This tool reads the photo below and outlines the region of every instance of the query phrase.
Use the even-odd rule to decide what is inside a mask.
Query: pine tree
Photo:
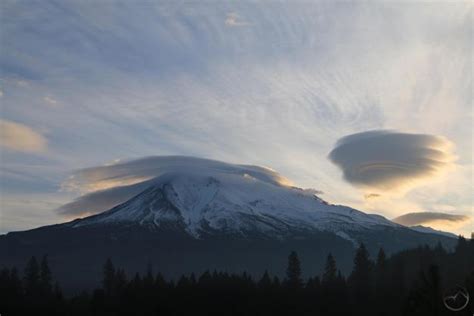
[[[321,315],[336,315],[335,307],[338,310],[340,291],[340,286],[337,273],[338,274],[336,262],[334,258],[330,252],[327,258],[322,276],[321,285],[321,298],[320,303],[318,307]]]
[[[118,294],[123,293],[128,282],[127,279],[125,272],[123,269],[118,269],[115,276],[115,283],[116,289]]]
[[[460,279],[464,277],[462,276],[468,275],[474,270],[473,265],[474,267],[474,248],[472,245],[473,241],[467,241],[461,234],[458,238],[454,256],[455,256],[457,262],[456,267],[451,273],[450,277],[453,279]]]
[[[458,254],[463,254],[467,252],[468,250],[468,243],[464,236],[460,235],[458,236],[458,240],[455,251],[457,255]]]
[[[151,262],[148,262],[146,270],[146,273],[143,279],[143,284],[146,291],[151,291],[155,285],[155,279],[153,273],[153,268]]]
[[[380,248],[377,257],[377,259],[375,268],[376,286],[377,289],[382,289],[386,280],[386,275],[387,269],[386,264],[386,256],[384,251],[383,248]]]
[[[191,286],[195,286],[197,282],[196,279],[195,274],[193,273],[191,273],[189,280],[190,278],[190,282]]]
[[[311,278],[309,278],[306,284],[306,288],[312,291],[316,290],[320,290],[321,284],[320,278],[316,276],[317,277]]]
[[[54,291],[54,296],[58,301],[62,301],[64,297],[63,298],[63,294],[58,282],[55,282]]]
[[[262,277],[258,283],[258,287],[261,289],[267,290],[267,289],[271,288],[272,284],[272,281],[269,275],[267,270],[266,269]]]
[[[200,287],[205,287],[205,288],[209,287],[212,283],[212,280],[210,272],[207,269],[199,278],[198,283]]]
[[[471,271],[469,272],[474,272],[474,237],[473,235],[469,242],[468,247],[468,256],[467,265],[471,267]]]
[[[356,252],[354,259],[354,267],[349,279],[349,283],[351,288],[353,297],[358,305],[362,308],[366,308],[371,295],[371,284],[372,286],[371,274],[372,264],[369,258],[369,254],[364,244],[362,242]]]
[[[334,281],[336,279],[337,269],[336,262],[334,258],[331,253],[329,253],[326,262],[324,271],[322,277],[322,283],[327,284]]]
[[[176,287],[181,289],[185,289],[189,288],[190,283],[188,277],[184,275],[182,275],[178,281],[176,285]]]
[[[272,287],[275,288],[279,288],[281,285],[280,279],[276,276],[274,276],[272,280]]]
[[[161,273],[158,273],[155,278],[154,283],[155,290],[156,289],[165,289],[168,285],[164,277]]]
[[[115,289],[116,271],[114,266],[110,258],[108,258],[103,268],[103,282],[102,280],[103,287],[105,294],[109,296],[114,294]]]
[[[44,255],[41,262],[40,273],[40,280],[41,288],[42,292],[46,295],[51,295],[52,293],[52,275],[48,262],[47,255]]]
[[[387,307],[384,303],[387,299],[387,289],[389,285],[387,262],[386,255],[383,249],[384,248],[380,248],[377,256],[377,260],[375,266],[375,298],[374,307],[377,311],[377,313],[382,314],[386,311]]]
[[[40,270],[38,262],[35,256],[34,256],[32,257],[31,257],[26,266],[24,273],[24,284],[25,294],[29,296],[36,295],[38,294],[40,287]]]
[[[20,277],[19,276],[18,271],[16,268],[12,268],[10,271],[10,281],[12,286],[11,291],[18,297],[20,297],[23,293],[23,289]]]
[[[438,267],[434,265],[430,265],[426,274],[422,269],[420,272],[420,279],[415,288],[411,290],[409,298],[409,303],[407,310],[408,314],[419,315],[429,315],[436,316],[441,314],[442,306],[441,284],[440,279],[439,271]]]
[[[10,274],[10,270],[6,268],[3,268],[0,272],[0,296],[2,299],[0,302],[0,309],[2,310],[6,310],[6,304],[9,304],[5,301],[11,299],[11,294],[9,293],[11,289]]]
[[[389,276],[390,278],[390,286],[387,290],[389,294],[388,298],[393,306],[400,306],[402,305],[406,295],[406,287],[407,279],[405,268],[405,261],[399,257],[392,260],[392,266],[391,271]]]
[[[286,272],[287,280],[287,285],[292,288],[299,288],[302,286],[301,269],[300,261],[296,252],[292,251],[289,256],[288,259],[288,264]]]
[[[384,248],[380,248],[377,257],[376,266],[377,270],[384,270],[386,266],[386,255],[383,249]]]

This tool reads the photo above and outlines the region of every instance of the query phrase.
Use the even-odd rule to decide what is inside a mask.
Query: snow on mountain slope
[[[175,165],[150,181],[150,186],[141,193],[122,204],[100,214],[71,222],[72,227],[107,224],[138,224],[157,229],[164,228],[182,229],[196,238],[200,238],[203,233],[226,233],[244,235],[256,233],[279,238],[293,232],[326,231],[333,232],[346,239],[351,240],[351,232],[381,226],[398,227],[400,226],[378,215],[370,215],[345,206],[330,205],[315,195],[313,190],[305,190],[287,185],[288,181],[272,170],[258,167],[234,165],[211,161],[207,164],[201,158],[195,165],[190,157],[181,169]]]
[[[433,228],[420,225],[415,225],[417,226],[410,226],[409,228],[418,232],[432,234],[437,234],[453,238],[454,238],[458,237],[456,235],[451,233],[433,229]]]

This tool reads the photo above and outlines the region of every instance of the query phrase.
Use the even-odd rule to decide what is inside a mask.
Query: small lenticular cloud
[[[470,217],[463,215],[458,215],[442,213],[434,212],[417,212],[413,213],[408,213],[391,220],[399,224],[407,226],[426,225],[431,225],[437,222],[452,223],[462,223],[468,221]]]
[[[369,194],[365,194],[364,197],[367,200],[377,198],[381,196],[381,194],[375,193],[367,193]]]
[[[329,155],[329,159],[341,169],[345,180],[356,186],[362,187],[369,190],[371,197],[376,197],[372,194],[385,193],[385,190],[402,191],[417,185],[424,181],[440,174],[453,166],[454,156],[451,151],[453,146],[445,137],[423,134],[413,134],[382,130],[374,130],[345,136],[338,141]]]

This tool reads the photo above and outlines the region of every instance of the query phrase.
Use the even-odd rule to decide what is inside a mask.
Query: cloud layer
[[[458,215],[450,214],[435,212],[416,212],[414,213],[408,213],[391,220],[399,224],[407,226],[426,225],[432,225],[438,223],[447,223],[462,224],[470,219],[467,215]]]
[[[12,121],[4,120],[0,119],[0,146],[6,148],[10,150],[21,152],[44,152],[47,147],[47,141],[45,137],[38,132],[31,128],[23,124],[17,123]]]
[[[175,172],[215,174],[226,174],[247,176],[276,185],[290,185],[290,181],[271,169],[257,166],[231,164],[213,160],[182,156],[152,156],[123,162],[79,170],[63,184],[63,189],[74,190],[87,193],[79,197],[72,202],[66,204],[57,209],[58,213],[64,215],[90,215],[106,210],[124,202],[147,188],[159,176]]]
[[[453,166],[454,156],[452,152],[452,145],[446,138],[427,134],[413,134],[382,130],[374,130],[345,136],[339,140],[329,155],[330,160],[340,168],[343,172],[344,179],[357,186],[361,186],[373,190],[397,190],[413,186],[424,180],[434,177]],[[376,196],[375,193],[369,196]]]

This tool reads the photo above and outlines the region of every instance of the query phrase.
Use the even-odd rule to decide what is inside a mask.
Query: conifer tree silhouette
[[[35,256],[31,257],[26,266],[24,272],[24,279],[23,277],[25,293],[28,296],[34,296],[39,294],[40,288],[40,270],[38,262]]]
[[[44,255],[41,262],[40,269],[40,281],[41,291],[43,294],[48,296],[52,295],[53,286],[52,283],[52,274],[48,263],[48,259],[47,255]]]
[[[113,295],[115,291],[116,281],[116,271],[111,259],[109,258],[108,258],[105,263],[103,269],[103,278],[102,283],[104,291],[107,296],[111,296]]]
[[[300,288],[302,285],[302,281],[301,274],[302,274],[300,261],[296,252],[292,251],[289,256],[288,259],[288,264],[286,272],[286,277],[287,277],[286,281],[288,286],[291,288]]]
[[[360,306],[365,309],[369,307],[368,303],[371,299],[372,277],[372,263],[369,258],[369,254],[364,244],[362,242],[355,253],[353,270],[349,278],[349,284],[352,296],[355,302]]]

